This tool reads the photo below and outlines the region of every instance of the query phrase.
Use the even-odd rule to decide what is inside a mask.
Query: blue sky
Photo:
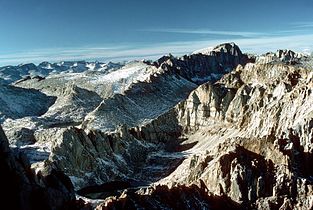
[[[280,0],[273,1],[267,0],[258,1],[244,0],[226,0],[213,1],[205,0],[171,0],[132,0],[34,0],[0,0],[0,65],[16,64],[32,62],[70,60],[98,60],[102,61],[153,58],[169,53],[179,55],[225,42],[233,41],[239,45],[243,51],[259,53],[285,48],[308,52],[313,50],[313,0],[284,1]]]

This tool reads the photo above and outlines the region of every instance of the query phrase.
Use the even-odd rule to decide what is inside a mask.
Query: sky
[[[39,63],[43,61],[55,62],[64,60],[117,61],[146,58],[153,59],[169,53],[176,55],[188,54],[196,50],[227,42],[234,42],[239,45],[242,51],[252,53],[263,53],[280,49],[290,49],[302,52],[313,52],[313,0],[264,0],[260,1],[244,0],[220,0],[216,1],[204,0],[69,0],[0,0],[0,66],[34,62]]]

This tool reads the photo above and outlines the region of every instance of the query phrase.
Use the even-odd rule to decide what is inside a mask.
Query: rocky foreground
[[[4,200],[21,209],[33,209],[41,205],[51,209],[72,208],[125,209],[313,209],[313,170],[311,166],[313,147],[312,133],[313,119],[313,66],[311,57],[285,50],[259,56],[244,55],[234,43],[220,45],[208,51],[199,52],[181,57],[165,56],[156,61],[144,61],[113,65],[81,63],[70,66],[57,68],[57,72],[50,69],[59,65],[46,63],[33,67],[32,75],[18,81],[23,75],[15,73],[15,77],[6,76],[0,90],[0,118],[7,137],[1,131],[1,168],[9,174],[4,176],[4,189],[14,189]],[[85,200],[75,201],[75,195]],[[33,74],[41,71],[41,77]]]

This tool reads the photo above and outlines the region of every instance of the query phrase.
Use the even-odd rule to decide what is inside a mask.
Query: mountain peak
[[[229,42],[231,43],[224,43],[216,46],[213,50],[215,52],[219,52],[230,53],[234,55],[242,55],[242,53],[238,45],[237,45],[233,42]]]
[[[234,55],[242,55],[242,53],[238,45],[237,46],[234,42],[230,42],[228,43],[223,43],[216,46],[213,46],[209,47],[194,51],[192,54],[199,54],[210,55],[215,52],[215,53],[218,52],[230,53]]]

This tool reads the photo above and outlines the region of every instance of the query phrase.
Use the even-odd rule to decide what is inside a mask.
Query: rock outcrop
[[[69,178],[62,172],[58,170],[52,169],[48,171],[43,171],[39,174],[36,175],[30,168],[28,161],[22,153],[18,152],[13,152],[9,147],[8,141],[1,127],[0,128],[0,165],[1,201],[1,205],[7,208],[14,209],[23,209],[27,210],[38,209],[68,209],[72,208],[75,209],[75,196],[73,186]]]
[[[308,56],[302,53],[298,53],[291,50],[290,50],[284,49],[286,50],[277,50],[277,52],[276,53],[270,52],[263,55],[259,56],[256,58],[256,62],[262,64],[280,62],[292,65],[299,64],[304,61],[308,58]]]
[[[190,186],[180,186],[174,187],[170,189],[166,186],[157,186],[154,188],[143,189],[139,191],[135,192],[130,190],[124,192],[118,197],[112,197],[108,199],[101,205],[97,206],[96,210],[135,209],[153,210],[162,209],[178,209],[182,210],[197,209],[213,209],[211,210],[242,209],[239,205],[226,197],[221,197],[209,195],[205,186],[200,186],[192,185]]]

